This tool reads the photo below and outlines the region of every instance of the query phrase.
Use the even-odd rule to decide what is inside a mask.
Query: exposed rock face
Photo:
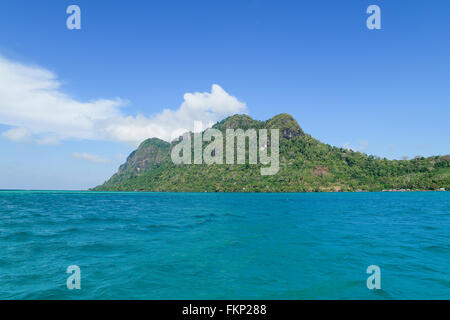
[[[313,169],[313,175],[320,175],[329,174],[329,170],[328,167],[324,166],[318,166]]]
[[[265,127],[271,129],[280,129],[280,136],[287,139],[291,139],[305,134],[295,119],[289,114],[284,113],[276,116],[271,119],[267,120]]]
[[[119,174],[129,171],[133,171],[136,173],[142,172],[148,169],[151,164],[157,164],[167,160],[169,156],[169,152],[170,144],[167,142],[157,138],[148,139],[141,143],[138,149],[132,152],[127,159],[126,163],[120,166],[118,173]]]

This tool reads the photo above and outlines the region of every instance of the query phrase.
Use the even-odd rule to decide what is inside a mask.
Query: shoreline
[[[66,193],[133,193],[175,193],[179,194],[186,193],[195,193],[202,194],[206,193],[211,194],[282,194],[286,193],[291,194],[299,193],[303,194],[312,193],[310,194],[325,193],[384,193],[389,192],[393,193],[395,192],[399,193],[420,192],[445,192],[450,190],[407,190],[401,189],[383,190],[371,191],[367,190],[345,191],[299,191],[271,192],[248,192],[244,191],[236,192],[218,192],[202,191],[204,192],[196,191],[160,191],[138,190],[133,191],[127,190],[43,190],[21,189],[0,189],[0,193],[3,192],[28,192],[43,193],[50,192],[59,193],[57,192]]]

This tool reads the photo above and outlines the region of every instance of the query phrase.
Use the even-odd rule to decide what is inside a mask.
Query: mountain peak
[[[214,125],[213,128],[220,130],[231,129],[241,129],[246,130],[250,128],[257,128],[261,127],[265,123],[262,121],[254,120],[254,119],[247,115],[243,114],[235,114],[235,115],[228,117]]]
[[[168,145],[168,142],[165,141],[156,137],[155,137],[144,140],[139,146],[138,149],[140,149],[151,146],[158,146],[163,147]]]
[[[291,139],[297,136],[303,136],[304,132],[303,131],[295,119],[289,114],[285,113],[281,113],[266,121],[266,127],[268,128],[279,129],[281,132],[281,136],[287,139]]]
[[[260,129],[264,128],[269,129],[279,129],[281,132],[281,137],[287,139],[291,139],[305,134],[295,119],[291,115],[286,113],[282,113],[266,121],[253,120],[250,116],[246,115],[241,115],[237,114],[229,117],[215,124],[213,128],[220,130],[233,129],[241,129],[246,130],[251,128],[254,129]]]
[[[137,149],[130,154],[127,159],[126,163],[120,166],[118,174],[120,174],[131,170],[137,173],[144,171],[149,168],[152,164],[156,164],[160,163],[168,158],[168,156],[170,145],[169,143],[158,138],[149,138],[142,142]]]

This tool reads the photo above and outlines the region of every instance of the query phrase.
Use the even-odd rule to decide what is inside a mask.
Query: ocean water
[[[202,193],[119,193],[2,191],[0,195],[0,299],[450,299],[450,192],[369,193],[232,194]],[[66,285],[68,265],[78,265],[81,270],[81,290],[68,290]],[[369,290],[366,285],[368,265],[378,265],[381,269],[381,290]]]

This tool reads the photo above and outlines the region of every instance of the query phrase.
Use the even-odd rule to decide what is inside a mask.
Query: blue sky
[[[265,1],[102,1],[98,0],[42,1],[5,0],[0,3],[0,90],[6,96],[0,99],[0,188],[49,189],[85,189],[101,183],[113,174],[142,137],[152,134],[165,136],[178,125],[184,128],[193,119],[214,120],[236,111],[246,112],[254,118],[264,120],[282,112],[291,113],[307,133],[331,145],[344,146],[388,158],[395,158],[449,154],[450,78],[450,1]],[[381,7],[382,30],[366,29],[366,9],[371,3]],[[82,30],[66,29],[66,8],[72,4],[80,5]],[[209,102],[215,105],[213,112],[205,107]]]

